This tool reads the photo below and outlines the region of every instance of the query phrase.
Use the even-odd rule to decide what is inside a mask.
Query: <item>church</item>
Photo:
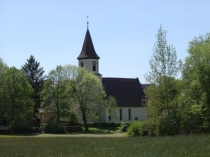
[[[142,103],[145,96],[142,85],[141,86],[140,82],[138,78],[122,78],[106,77],[102,77],[102,74],[100,74],[99,69],[99,60],[100,58],[96,52],[91,38],[90,32],[88,26],[86,32],[84,41],[81,52],[77,58],[78,60],[78,66],[86,68],[88,71],[92,72],[97,76],[98,76],[104,86],[107,97],[112,96],[116,99],[118,107],[116,109],[116,113],[118,114],[118,118],[112,119],[110,120],[113,122],[131,122],[137,120],[146,120],[147,118],[147,110]],[[100,116],[101,122],[109,122],[110,118],[108,114],[108,109],[105,109],[105,110],[101,117]]]

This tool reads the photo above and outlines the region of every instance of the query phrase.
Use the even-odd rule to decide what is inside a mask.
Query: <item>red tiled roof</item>
[[[119,107],[142,107],[142,98],[145,96],[141,85],[138,78],[102,78],[102,82],[106,92],[108,98],[111,94],[111,96],[115,97]]]
[[[77,59],[100,59],[100,57],[96,54],[93,44],[90,34],[89,30],[87,28],[87,30],[84,41],[81,53],[80,54]]]

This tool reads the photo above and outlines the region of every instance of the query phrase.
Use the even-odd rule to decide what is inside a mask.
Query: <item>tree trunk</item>
[[[85,128],[85,132],[89,132],[88,126],[86,118],[86,113],[83,109],[82,114]]]

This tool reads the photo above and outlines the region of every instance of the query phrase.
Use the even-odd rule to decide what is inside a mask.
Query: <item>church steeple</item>
[[[100,59],[100,58],[95,51],[93,43],[91,37],[88,27],[87,29],[83,45],[82,50],[80,54],[77,59],[79,60],[82,59]]]
[[[78,64],[80,67],[84,67],[85,68],[89,71],[95,73],[93,74],[97,75],[101,80],[102,76],[99,72],[99,61],[100,57],[97,54],[94,48],[93,44],[89,30],[88,25],[89,24],[87,21],[87,29],[83,45],[82,50],[80,54],[77,58],[78,60]]]

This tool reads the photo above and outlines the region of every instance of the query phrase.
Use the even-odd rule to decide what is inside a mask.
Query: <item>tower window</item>
[[[83,62],[81,62],[81,67],[83,67]]]
[[[131,109],[128,109],[128,117],[130,121],[131,119]]]
[[[94,60],[92,63],[92,71],[96,71],[96,62]]]

